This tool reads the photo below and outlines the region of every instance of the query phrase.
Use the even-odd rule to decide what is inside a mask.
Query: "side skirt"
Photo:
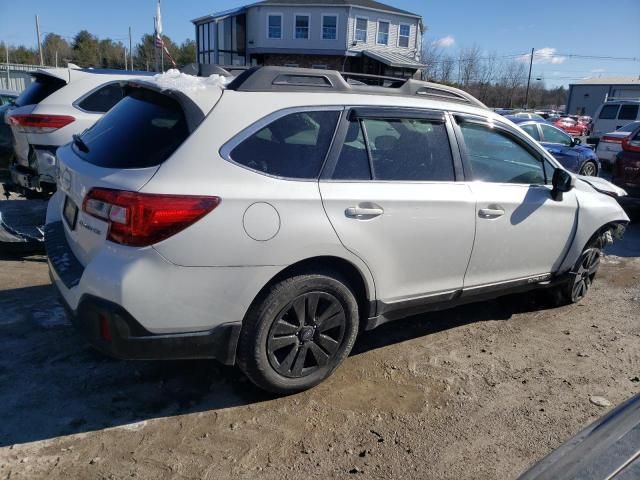
[[[551,274],[539,275],[497,284],[486,285],[453,291],[399,302],[387,303],[380,301],[372,302],[376,313],[368,319],[365,325],[365,330],[370,330],[386,323],[422,313],[444,310],[471,303],[494,299],[502,296],[534,290],[554,287],[569,281],[571,272],[555,275]]]

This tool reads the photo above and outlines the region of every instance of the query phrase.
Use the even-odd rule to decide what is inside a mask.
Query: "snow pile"
[[[170,69],[164,73],[153,76],[153,80],[160,88],[165,89],[177,90],[185,92],[192,92],[201,90],[205,90],[212,87],[222,88],[229,83],[234,77],[226,77],[215,74],[208,77],[199,77],[182,73],[176,69]]]

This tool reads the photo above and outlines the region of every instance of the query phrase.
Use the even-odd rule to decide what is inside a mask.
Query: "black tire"
[[[598,174],[598,169],[596,163],[591,161],[586,161],[583,165],[580,171],[581,176],[582,175],[591,176],[597,176]]]
[[[237,358],[239,367],[255,385],[268,391],[279,394],[289,394],[312,388],[330,376],[351,351],[358,333],[359,318],[357,301],[347,282],[338,274],[328,273],[306,274],[286,279],[272,285],[251,307],[244,321],[239,341]]]
[[[570,273],[570,280],[559,289],[558,293],[563,304],[568,304],[577,303],[585,297],[593,282],[597,273],[602,255],[602,243],[599,239],[592,243],[584,249],[574,267]]]

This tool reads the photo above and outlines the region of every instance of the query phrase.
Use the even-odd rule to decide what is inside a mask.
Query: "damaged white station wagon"
[[[57,152],[60,167],[57,191],[49,203],[46,236],[51,274],[78,329],[100,350],[117,358],[150,359],[215,358],[226,364],[237,364],[256,385],[281,394],[310,388],[328,377],[352,350],[358,332],[413,314],[535,288],[552,289],[567,302],[577,302],[586,294],[597,271],[603,246],[621,233],[629,220],[614,198],[626,193],[602,179],[573,176],[526,133],[463,91],[427,82],[378,80],[388,87],[364,85],[354,73],[259,66],[243,73],[224,86],[213,81],[183,82],[178,74],[129,82],[125,97],[91,129]]]

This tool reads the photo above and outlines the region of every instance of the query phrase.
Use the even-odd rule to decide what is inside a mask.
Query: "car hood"
[[[576,178],[586,183],[592,187],[599,192],[618,197],[626,196],[627,192],[623,189],[604,179],[599,177],[587,176],[579,175],[575,175]]]

